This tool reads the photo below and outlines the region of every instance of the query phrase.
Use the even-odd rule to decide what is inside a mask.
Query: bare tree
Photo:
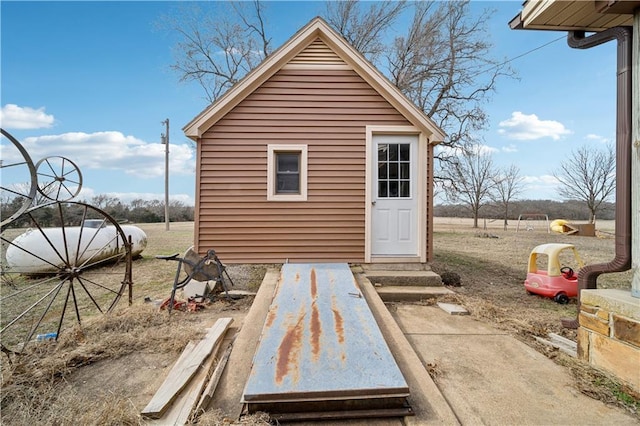
[[[38,190],[36,192],[30,204],[31,207],[38,205],[44,204],[56,199],[56,187],[45,182],[39,182]],[[12,192],[11,196],[8,196],[6,201],[15,203],[22,202],[26,197],[29,192],[31,186],[31,182],[21,182],[12,184],[7,187],[8,191],[6,192]],[[67,193],[62,195],[68,195]]]
[[[107,208],[116,205],[121,201],[117,197],[111,196],[104,194],[99,194],[91,198],[91,204],[96,207],[103,210]]]
[[[386,31],[390,29],[398,17],[407,7],[406,1],[397,1],[367,2],[366,7],[361,7],[361,3],[357,0],[348,0],[344,1],[330,1],[326,2],[325,18],[350,44],[370,61],[374,63],[387,48],[383,41]]]
[[[179,34],[181,41],[175,46],[176,60],[172,68],[179,73],[181,81],[195,81],[203,88],[207,99],[212,103],[255,67],[271,53],[271,39],[267,36],[266,25],[264,18],[264,5],[257,0],[250,2],[230,2],[188,3],[179,13],[164,17],[160,25]],[[202,11],[201,6],[216,9],[208,12]]]
[[[473,227],[477,228],[480,208],[490,200],[491,191],[493,190],[497,172],[490,153],[482,151],[479,146],[475,146],[470,149],[464,150],[458,157],[458,161],[452,162],[449,167],[443,169],[443,174],[445,179],[442,184],[448,201],[454,203],[461,203],[469,209],[473,218]]]
[[[511,166],[499,170],[493,178],[493,186],[494,190],[491,196],[494,202],[502,207],[502,211],[504,222],[504,230],[507,230],[510,204],[523,191],[523,178],[520,174],[520,170],[517,166],[512,164]]]
[[[487,10],[476,16],[472,16],[468,1],[408,3],[404,1],[362,2],[355,0],[327,2],[324,18],[350,43],[381,70],[386,71],[391,81],[449,135],[444,144],[451,147],[462,147],[473,144],[473,133],[485,126],[486,118],[483,106],[495,88],[499,76],[514,76],[507,63],[493,58],[487,24],[491,11]],[[262,3],[258,0],[247,3],[214,2],[217,13],[209,15],[198,9],[191,9],[168,19],[165,25],[179,34],[181,40],[176,47],[177,61],[173,67],[180,75],[182,81],[196,81],[204,88],[207,98],[213,102],[270,53],[271,47]],[[389,40],[402,26],[397,25],[399,17],[410,10],[414,17],[404,34]],[[456,157],[447,156],[448,150],[441,150],[437,158],[446,161]]]
[[[379,3],[365,3],[366,7],[359,7],[360,3],[356,0],[338,2],[327,9],[327,20],[353,45],[381,70],[388,70],[388,77],[408,98],[448,134],[443,146],[450,149],[440,149],[435,154],[437,162],[436,182],[447,179],[447,172],[459,159],[454,154],[458,148],[468,149],[476,143],[476,135],[486,124],[487,116],[483,107],[495,90],[499,77],[514,77],[515,73],[505,60],[493,58],[487,24],[492,11],[487,9],[475,17],[471,14],[469,1],[431,2],[417,2],[409,4]],[[378,55],[384,44],[385,31],[407,8],[413,8],[413,17],[404,35],[397,36],[391,44],[384,45],[384,55]],[[382,16],[377,22],[371,16],[377,13]]]
[[[560,184],[558,192],[562,197],[568,200],[579,200],[586,204],[590,212],[589,223],[594,223],[596,214],[603,202],[608,201],[614,193],[616,184],[615,173],[615,150],[609,145],[604,150],[600,150],[585,146],[573,151],[570,155],[553,174]]]
[[[492,11],[487,10],[476,16],[471,15],[469,1],[452,1],[448,2],[416,2],[413,20],[405,36],[397,37],[387,55],[388,65],[391,79],[396,86],[443,129],[448,136],[443,145],[450,147],[466,147],[475,143],[474,134],[485,126],[487,117],[483,107],[495,89],[498,79],[504,76],[513,77],[514,73],[507,61],[494,59],[487,24]],[[454,160],[450,150],[440,150],[437,159],[446,162]]]

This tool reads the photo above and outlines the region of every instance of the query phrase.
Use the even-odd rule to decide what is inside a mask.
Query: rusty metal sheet
[[[281,274],[254,359],[250,375],[244,390],[243,402],[278,401],[299,401],[404,397],[409,395],[408,386],[388,347],[348,265],[335,263],[331,264],[286,264],[282,266]]]

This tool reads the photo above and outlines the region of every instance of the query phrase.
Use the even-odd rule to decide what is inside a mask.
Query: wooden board
[[[208,406],[211,400],[219,382],[230,355],[232,349],[232,345],[230,345],[225,352],[221,357],[213,372],[196,408],[196,412],[202,410],[204,411]]]
[[[175,399],[164,414],[160,419],[155,419],[149,422],[150,425],[169,426],[167,425],[180,426],[187,424],[191,416],[195,413],[195,409],[206,384],[208,375],[216,361],[215,355],[219,350],[222,344],[222,339],[216,345],[212,353],[198,370],[195,375]]]
[[[197,372],[201,365],[210,354],[216,345],[221,341],[222,337],[233,320],[230,318],[220,318],[216,322],[210,329],[206,336],[189,351],[185,350],[173,367],[156,393],[146,407],[142,410],[141,414],[146,417],[155,418],[161,417],[171,403]]]

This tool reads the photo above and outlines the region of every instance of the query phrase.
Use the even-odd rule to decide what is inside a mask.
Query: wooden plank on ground
[[[195,407],[206,384],[209,373],[216,361],[216,355],[222,345],[222,339],[220,339],[205,362],[200,367],[193,378],[174,400],[163,416],[159,419],[151,421],[149,425],[169,426],[167,425],[180,426],[187,424],[190,418],[195,412]]]
[[[233,346],[230,344],[220,359],[200,399],[196,408],[196,412],[203,411],[207,408],[211,400],[219,382],[225,367],[228,361]]]
[[[213,349],[222,339],[222,337],[233,320],[230,318],[220,318],[216,322],[210,329],[205,338],[198,342],[192,350],[187,354],[183,353],[173,367],[156,393],[146,407],[142,410],[141,414],[146,417],[155,418],[161,417],[171,403],[197,372],[204,361],[209,355]]]

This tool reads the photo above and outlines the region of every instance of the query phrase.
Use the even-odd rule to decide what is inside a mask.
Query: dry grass
[[[170,232],[164,232],[164,224],[144,224],[139,226],[148,234],[149,244],[141,259],[135,260],[133,266],[133,304],[130,308],[124,299],[120,301],[115,311],[110,314],[83,319],[83,326],[64,327],[56,343],[40,342],[27,345],[23,355],[9,359],[3,353],[0,362],[2,385],[1,403],[3,424],[30,426],[34,424],[131,425],[144,424],[139,412],[153,394],[170,367],[189,340],[194,340],[203,336],[206,329],[220,316],[242,317],[250,307],[251,298],[229,303],[223,299],[197,313],[175,312],[170,316],[157,308],[157,303],[170,295],[177,263],[154,259],[157,254],[183,253],[192,245],[193,223],[172,223]],[[266,266],[230,266],[228,269],[237,289],[257,288]],[[241,424],[269,424],[254,416]],[[201,424],[224,424],[204,418]],[[16,314],[3,311],[2,316]],[[153,303],[145,303],[145,298],[151,299]]]
[[[170,232],[164,232],[164,224],[147,224],[139,226],[149,235],[149,245],[142,258],[134,261],[133,276],[134,280],[133,307],[121,301],[116,311],[109,315],[96,317],[83,323],[83,328],[75,327],[64,330],[57,343],[40,343],[28,347],[29,354],[17,357],[10,366],[5,355],[1,356],[2,388],[2,424],[17,425],[47,424],[126,425],[143,424],[139,412],[153,394],[188,341],[199,337],[220,316],[243,317],[251,304],[251,299],[232,303],[221,301],[197,313],[176,312],[170,317],[151,303],[144,303],[145,296],[156,302],[165,299],[170,292],[177,263],[154,259],[157,254],[183,253],[192,243],[193,223],[174,223]],[[469,221],[453,219],[437,219],[434,239],[435,251],[434,269],[439,272],[450,271],[460,274],[462,286],[453,288],[456,294],[441,301],[462,303],[476,316],[512,333],[571,370],[576,378],[576,386],[581,392],[610,403],[615,403],[637,413],[640,407],[615,381],[575,360],[535,343],[533,336],[542,336],[552,331],[575,340],[575,333],[561,328],[559,318],[576,316],[576,304],[560,305],[549,299],[527,295],[522,285],[526,272],[527,257],[532,247],[543,242],[573,242],[588,263],[608,261],[613,257],[614,242],[610,223],[600,224],[602,238],[572,237],[546,233],[541,227],[528,232],[503,231],[500,223],[491,223],[487,229],[473,230]],[[231,265],[227,268],[237,288],[256,290],[268,265]],[[269,425],[268,415],[255,415],[234,423],[216,411],[209,411],[198,419],[198,424],[209,425],[235,424],[254,425]],[[629,275],[616,274],[599,281],[599,285],[623,288],[630,282]],[[431,369],[436,377],[439,368],[433,364]]]

